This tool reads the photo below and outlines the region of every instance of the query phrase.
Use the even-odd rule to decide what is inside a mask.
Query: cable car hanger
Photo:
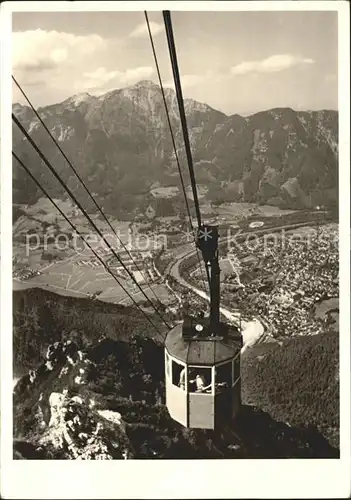
[[[210,323],[208,327],[204,329],[203,336],[215,337],[220,327],[220,275],[218,247],[218,227],[203,224],[201,218],[194,168],[189,137],[183,97],[176,51],[170,11],[163,11],[163,15],[172,69],[176,92],[180,118],[183,135],[190,178],[198,225],[195,246],[200,249],[205,265],[210,291]]]

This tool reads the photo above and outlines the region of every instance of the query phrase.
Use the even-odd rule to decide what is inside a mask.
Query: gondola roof
[[[200,333],[199,335],[185,336],[183,324],[178,324],[168,332],[165,342],[165,348],[170,355],[190,365],[205,365],[211,366],[231,359],[236,356],[242,347],[242,338],[239,329],[235,327],[221,324],[225,329],[225,335],[220,334],[215,337],[210,337]]]

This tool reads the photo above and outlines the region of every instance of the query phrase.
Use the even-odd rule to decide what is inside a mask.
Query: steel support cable
[[[196,213],[199,231],[202,225],[195,176],[192,157],[189,137],[183,98],[178,65],[174,40],[170,11],[163,11],[163,15],[171,63],[177,98],[179,112],[182,128],[184,142],[188,165]],[[208,265],[205,262],[205,266],[209,288],[211,289],[210,277]]]
[[[49,169],[81,211],[90,224],[111,251],[113,255],[120,263],[137,287],[154,310],[168,328],[170,329],[171,327],[166,321],[158,310],[150,300],[147,296],[125,264],[114,250],[89,215],[66,184],[55,170],[50,163],[24,128],[12,112],[12,118],[13,120],[24,135],[31,144],[39,156],[44,162]]]
[[[195,246],[196,244],[196,238],[189,205],[186,193],[185,185],[176,146],[167,103],[161,76],[156,52],[151,31],[147,11],[144,11],[150,41],[158,77],[167,119],[171,137],[174,152],[181,183],[183,193],[186,207],[188,215],[190,226],[193,235]],[[199,268],[202,281],[204,285],[204,290],[206,288],[201,265],[201,261],[198,248],[196,246],[196,251],[199,264]],[[207,274],[208,282],[209,284],[209,274],[207,266],[205,265]]]
[[[190,144],[183,98],[178,65],[175,46],[170,13],[169,11],[163,11],[163,16],[165,25],[173,75],[177,97],[179,112],[182,128],[183,136],[189,171],[195,206],[198,225],[201,228],[201,217],[197,192],[193,163]]]
[[[106,270],[113,278],[131,300],[137,308],[144,316],[162,338],[166,338],[164,336],[153,322],[141,307],[137,303],[127,289],[125,288],[112,271],[106,264],[101,257],[92,247],[87,240],[85,240],[82,233],[80,233],[76,227],[66,215],[59,207],[42,185],[35,177],[21,159],[12,151],[12,154],[19,164],[26,172],[28,175],[50,201],[56,209],[71,227],[82,239],[88,247],[96,257],[102,264]]]
[[[161,91],[167,119],[171,137],[178,170],[180,177],[182,189],[184,196],[187,211],[191,228],[194,231],[190,209],[187,197],[186,196],[186,191],[183,176],[181,169],[174,136],[169,114],[168,107],[166,99],[161,76],[157,57],[152,35],[149,22],[148,15],[146,11],[144,11],[147,26],[154,59]]]
[[[74,173],[84,188],[88,195],[103,218],[115,235],[119,243],[120,243],[131,259],[136,268],[141,274],[150,290],[153,294],[157,302],[161,302],[156,294],[149,284],[144,274],[138,266],[132,255],[117,234],[115,230],[108,219],[95,199],[90,192],[88,188],[72,163],[69,159],[48,128],[43,120],[14,76],[12,74],[12,78],[17,87],[24,97],[34,113],[56,146]]]

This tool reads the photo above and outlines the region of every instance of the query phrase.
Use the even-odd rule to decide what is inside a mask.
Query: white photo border
[[[52,2],[12,1],[1,4],[0,30],[1,44],[1,244],[1,485],[1,493],[4,498],[36,498],[40,499],[87,498],[316,498],[346,498],[350,496],[350,234],[350,81],[349,73],[350,55],[349,2],[338,1],[287,1],[209,2],[193,1],[149,2],[143,1],[121,2]],[[189,463],[182,460],[60,461],[13,460],[12,439],[12,222],[11,129],[11,12],[145,10],[149,11],[168,9],[172,10],[301,11],[337,11],[339,22],[339,156],[340,306],[340,459],[326,460],[193,460]]]

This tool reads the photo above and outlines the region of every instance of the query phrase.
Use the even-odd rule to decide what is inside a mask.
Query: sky
[[[175,41],[184,97],[195,99],[229,115],[236,113],[244,115],[276,107],[291,107],[298,110],[338,109],[338,46],[337,13],[324,11],[254,12],[204,12],[179,11],[171,13]],[[14,75],[35,106],[57,103],[75,94],[87,92],[93,95],[100,95],[113,89],[126,87],[143,80],[158,81],[143,11],[130,12],[74,12],[13,13],[12,63]],[[173,86],[167,43],[161,11],[148,12],[163,82],[167,86]],[[14,88],[13,102],[25,102]]]

